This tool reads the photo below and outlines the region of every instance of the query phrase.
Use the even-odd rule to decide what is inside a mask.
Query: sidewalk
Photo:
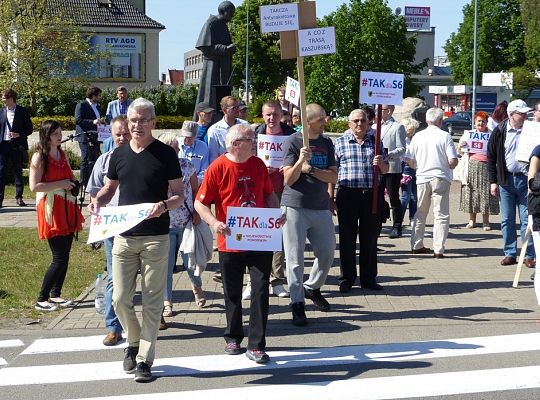
[[[306,304],[309,328],[321,332],[338,332],[356,329],[360,326],[385,327],[462,324],[477,321],[488,323],[529,323],[539,319],[538,307],[530,275],[535,270],[523,268],[519,289],[511,288],[516,266],[503,267],[498,264],[503,255],[499,216],[491,217],[493,231],[485,232],[480,228],[466,229],[467,215],[459,211],[459,183],[454,182],[451,191],[451,227],[444,259],[435,259],[427,255],[414,256],[410,255],[410,226],[404,229],[404,238],[388,240],[389,224],[384,226],[378,246],[385,251],[379,254],[379,281],[386,289],[381,292],[366,291],[355,286],[350,293],[343,295],[338,291],[339,254],[336,249],[335,262],[323,290],[333,309],[327,313],[317,312],[309,300]],[[207,301],[206,308],[197,309],[185,271],[174,275],[174,317],[167,318],[170,328],[202,326],[220,333],[225,324],[224,304],[221,285],[212,280],[213,271],[217,269],[217,252],[202,279]],[[47,330],[104,329],[103,317],[94,313],[94,292],[92,287],[85,293],[81,294],[75,307],[66,310],[46,326]],[[4,208],[0,210],[0,227],[35,226],[35,213],[32,202],[25,208],[16,207],[14,200],[6,199]],[[289,323],[291,317],[287,298],[270,297],[269,335],[300,329]],[[306,264],[312,263],[313,255],[309,250],[306,254]],[[139,312],[141,299],[139,293],[135,299]],[[427,237],[426,246],[431,247],[431,239]],[[243,312],[247,320],[249,309]],[[431,235],[431,226],[426,233]]]

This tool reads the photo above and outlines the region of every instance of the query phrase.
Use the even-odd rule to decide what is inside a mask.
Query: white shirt
[[[209,127],[207,135],[208,139],[208,147],[209,163],[213,162],[217,158],[222,154],[227,152],[226,148],[225,137],[227,132],[230,127],[225,119],[221,119],[221,120]],[[234,125],[239,124],[247,124],[247,121],[237,118]]]
[[[7,110],[7,120],[5,128],[5,133],[3,139],[5,141],[10,141],[11,139],[10,135],[11,130],[10,126],[13,127],[13,124],[15,112],[15,108],[14,107],[11,111],[8,107]],[[7,122],[9,122],[9,126],[8,124]]]
[[[410,143],[406,157],[415,161],[417,166],[416,175],[418,184],[426,183],[436,178],[440,178],[445,180],[451,182],[453,178],[453,174],[449,164],[450,159],[457,159],[457,153],[451,137],[449,133],[435,126],[428,126],[427,128],[415,134]]]
[[[96,103],[94,103],[87,98],[87,101],[91,106],[96,116],[96,119],[100,119],[100,113]]]

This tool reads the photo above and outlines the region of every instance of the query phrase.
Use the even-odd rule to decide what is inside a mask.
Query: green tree
[[[90,67],[98,55],[92,51],[88,39],[89,33],[85,33],[61,10],[51,5],[48,0],[0,0],[0,78],[0,86],[5,87],[13,87],[24,97],[28,98],[31,111],[35,114],[38,96],[50,96],[72,89],[75,85],[86,82],[90,72]],[[72,67],[76,67],[76,74]]]
[[[403,17],[395,16],[385,0],[351,0],[348,4],[344,4],[319,22],[319,26],[334,26],[336,38],[336,54],[307,57],[305,61],[307,102],[317,102],[328,110],[336,109],[342,113],[346,113],[359,106],[359,76],[361,70],[400,73],[406,74],[405,96],[417,94],[418,89],[410,79],[410,74],[419,73],[426,61],[418,65],[414,65],[416,37],[407,38],[406,25]]]
[[[524,31],[520,9],[520,0],[478,0],[477,55],[477,74],[479,83],[484,72],[493,72],[506,71],[513,67],[525,65],[524,40]],[[474,0],[463,8],[464,19],[457,31],[451,34],[444,47],[452,67],[453,80],[457,84],[472,84],[473,68],[474,7]]]
[[[238,46],[233,58],[234,71],[233,76],[233,82],[236,88],[242,87],[245,77],[246,45],[246,12],[249,7],[249,79],[251,86],[251,90],[254,96],[274,97],[273,91],[283,84],[288,76],[296,76],[296,60],[280,60],[279,33],[261,34],[259,6],[266,5],[292,2],[289,0],[244,0],[242,5],[238,6],[231,24],[231,32],[234,43]]]
[[[525,50],[525,54],[527,58],[527,65],[534,70],[540,68],[540,2],[537,0],[521,0],[521,12],[523,25],[525,26],[525,36],[524,40]]]

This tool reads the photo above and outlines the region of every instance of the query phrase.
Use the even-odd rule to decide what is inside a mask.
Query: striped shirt
[[[373,162],[375,154],[375,136],[366,134],[363,144],[358,143],[351,130],[347,130],[344,134],[335,141],[335,153],[338,169],[338,184],[345,187],[367,189],[373,188],[374,184],[374,169]],[[381,143],[380,148],[380,153],[383,157],[385,163],[388,163],[386,154]]]

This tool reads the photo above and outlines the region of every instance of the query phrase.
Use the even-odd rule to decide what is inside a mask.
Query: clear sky
[[[210,14],[217,14],[217,10],[220,0],[146,0],[146,14],[167,27],[160,34],[160,73],[168,69],[184,69],[183,54],[194,48],[197,39],[202,26]],[[388,0],[388,6],[394,10],[397,6],[404,10],[404,6],[431,6],[431,26],[436,27],[435,46],[435,55],[445,55],[442,47],[452,32],[456,31],[463,18],[462,10],[464,5],[469,3],[473,0]],[[317,0],[317,16],[320,18],[335,10],[341,4],[349,2],[340,0]],[[237,6],[242,5],[242,0],[230,0]]]

